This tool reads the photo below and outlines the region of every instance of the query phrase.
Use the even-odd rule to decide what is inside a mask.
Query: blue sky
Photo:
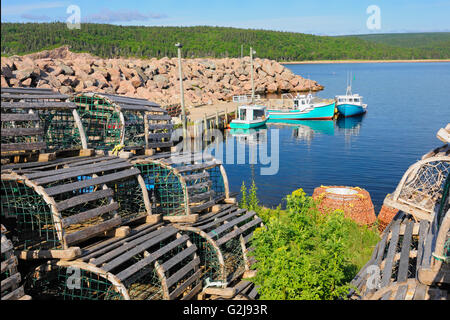
[[[321,0],[317,1],[235,0],[218,1],[214,0],[157,0],[139,1],[135,0],[117,1],[93,0],[46,1],[24,0],[1,0],[1,18],[3,22],[36,22],[65,21],[69,15],[66,11],[69,5],[78,5],[81,10],[81,22],[94,22],[127,25],[166,26],[186,26],[203,25],[288,31],[325,35],[359,34],[372,33],[450,31],[450,0],[382,0]],[[371,30],[367,28],[366,23],[370,15],[366,11],[371,4],[380,8],[381,29]]]

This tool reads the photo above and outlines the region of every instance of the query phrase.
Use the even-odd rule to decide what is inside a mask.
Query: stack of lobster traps
[[[254,212],[239,209],[230,194],[227,176],[223,165],[214,158],[188,154],[173,154],[171,117],[156,104],[140,99],[93,93],[83,93],[70,97],[42,89],[18,89],[2,88],[2,114],[1,221],[8,233],[2,228],[2,299],[42,299],[109,300],[192,299],[203,298],[213,290],[234,290],[234,297],[239,295],[233,287],[238,283],[242,292],[252,293],[249,297],[256,297],[257,291],[249,281],[243,279],[251,276],[251,238],[254,230],[262,224]]]
[[[449,173],[450,161],[448,140],[441,139],[447,129],[441,129],[438,134],[438,138],[447,143],[423,156],[421,160],[412,165],[405,173],[394,193],[386,197],[385,204],[399,211],[383,232],[381,241],[377,245],[370,260],[360,271],[351,283],[353,287],[349,295],[353,299],[378,300],[449,300],[450,272],[450,181]]]

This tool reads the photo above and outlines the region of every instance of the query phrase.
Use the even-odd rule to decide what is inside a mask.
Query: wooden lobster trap
[[[69,96],[60,94],[49,89],[23,88],[1,88],[1,135],[2,163],[44,160],[55,159],[55,154],[63,151],[87,149],[87,143],[83,128],[75,104],[68,101]]]
[[[12,243],[7,237],[8,233],[5,227],[1,224],[1,300],[28,300],[32,297],[25,295],[23,286],[21,284],[21,275],[18,271],[18,260],[14,253],[14,248]]]
[[[153,221],[147,190],[143,179],[138,169],[134,168],[132,164],[125,160],[117,157],[84,157],[64,158],[44,163],[37,162],[2,166],[1,177],[1,199],[2,219],[13,233],[15,249],[21,252],[19,257],[23,259],[48,258],[73,258],[80,254],[79,245],[99,236],[111,234],[120,226],[138,221]]]
[[[228,181],[225,170],[222,164],[211,156],[203,157],[197,161],[193,161],[196,155],[172,155],[169,153],[161,153],[153,156],[136,156],[130,160],[140,171],[151,197],[151,202],[155,205],[154,212],[162,215],[163,219],[174,222],[193,222],[197,219],[199,214],[209,209],[221,200],[230,201]]]
[[[252,249],[249,245],[253,235],[253,232],[257,227],[262,226],[262,220],[258,217],[254,211],[248,211],[245,209],[239,209],[236,205],[228,204],[216,206],[216,210],[201,217],[200,220],[192,224],[175,224],[175,227],[188,233],[191,240],[199,249],[200,262],[202,273],[202,278],[206,281],[206,285],[214,283],[213,287],[226,288],[242,277],[250,277],[254,272],[250,270],[251,266],[254,261],[248,254]]]
[[[173,144],[171,141],[171,137],[173,126],[170,115],[157,104],[147,100],[103,93],[81,93],[74,96],[71,100],[75,103],[85,130],[89,147],[96,149],[111,150],[116,146],[120,145],[124,146],[124,151],[132,151],[136,153],[149,149],[163,148],[170,148]]]
[[[369,262],[362,268],[351,284],[356,288],[350,293],[353,298],[377,300],[378,299],[386,300],[390,299],[401,300],[448,299],[448,287],[450,283],[450,214],[448,198],[450,179],[447,178],[441,202],[435,206],[434,218],[431,222],[424,218],[419,222],[411,215],[400,211],[394,218],[385,230],[382,236],[382,240],[378,243]]]
[[[125,300],[192,299],[201,289],[199,262],[196,245],[190,242],[189,238],[171,226],[164,226],[158,225],[141,225],[132,230],[128,236],[122,239],[114,238],[94,245],[84,249],[84,255],[76,260],[68,261],[63,260],[50,262],[39,267],[27,276],[26,287],[32,295],[35,291],[39,298],[48,298],[70,300]]]

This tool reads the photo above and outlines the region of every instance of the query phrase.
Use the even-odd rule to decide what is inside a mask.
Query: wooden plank
[[[189,193],[194,192],[195,192],[202,189],[209,188],[212,186],[212,181],[209,180],[209,181],[199,183],[194,185],[188,186],[187,185],[187,190]]]
[[[387,229],[380,243],[377,254],[375,262],[375,264],[380,265],[383,258],[384,258],[385,246],[386,248],[387,239],[389,235],[391,229]]]
[[[200,201],[208,199],[208,200],[215,195],[215,191],[213,190],[209,190],[211,191],[204,192],[197,194],[189,196],[189,202],[192,203],[200,202]]]
[[[394,300],[404,300],[405,298],[408,287],[408,285],[406,284],[399,287],[395,296]]]
[[[21,277],[20,273],[16,273],[12,275],[11,275],[7,278],[1,281],[1,291],[3,292],[11,288],[20,283],[21,279]]]
[[[191,171],[195,171],[206,170],[217,166],[220,165],[213,161],[209,161],[211,162],[207,162],[199,164],[192,164],[184,166],[176,167],[175,168],[177,172],[182,173],[188,172]]]
[[[123,160],[117,163],[110,164],[106,162],[102,165],[95,166],[91,166],[85,169],[73,169],[66,173],[60,173],[58,169],[54,171],[54,175],[46,177],[41,178],[34,180],[34,184],[41,185],[49,183],[77,177],[82,176],[87,176],[92,174],[114,170],[124,169],[132,167],[132,164]]]
[[[40,119],[38,114],[36,113],[33,114],[29,113],[19,114],[1,113],[1,122],[16,121],[39,121]]]
[[[197,266],[200,262],[200,259],[201,258],[197,257],[194,259],[182,268],[180,269],[167,279],[166,283],[167,287],[168,288],[169,288],[184,277],[186,274]]]
[[[3,93],[26,93],[37,94],[41,93],[43,94],[47,94],[55,92],[53,89],[43,88],[22,88],[16,87],[18,88],[13,88],[1,87],[0,92]]]
[[[386,263],[382,273],[383,273],[381,281],[381,287],[386,287],[390,282],[391,278],[394,259],[399,238],[400,221],[396,221],[396,222],[393,226],[392,232],[392,236],[390,240],[390,246],[389,244],[388,254],[386,258]]]
[[[154,143],[150,143],[148,144],[148,148],[160,148],[169,147],[173,146],[173,142],[158,142]]]
[[[223,288],[209,287],[203,290],[204,293],[206,294],[219,296],[227,299],[231,299],[232,297],[236,295],[236,289],[232,287]]]
[[[173,241],[156,251],[147,256],[143,259],[134,264],[122,271],[118,274],[116,276],[122,281],[128,278],[142,269],[163,255],[189,240],[189,238],[185,235]],[[114,262],[111,262],[104,266],[103,269],[105,268],[111,270],[111,266],[116,266],[121,264],[123,260],[121,255],[121,259]],[[125,261],[135,255],[131,255],[131,257],[127,251]],[[131,250],[134,252],[137,250]]]
[[[116,258],[103,265],[102,270],[109,271],[122,264],[137,254],[141,253],[141,252],[145,251],[152,246],[174,235],[177,231],[165,230],[167,231],[155,237],[153,237],[146,241],[141,243],[130,249]],[[126,270],[130,271],[142,264],[145,264],[147,258],[143,258],[145,259],[139,261],[139,262],[128,268],[120,273],[123,275],[127,274]],[[182,240],[176,239],[180,241]]]
[[[184,176],[185,181],[188,182],[189,182],[202,179],[206,179],[210,176],[208,172],[201,172],[203,173],[191,174],[193,175]]]
[[[257,286],[255,285],[252,290],[248,295],[249,298],[252,299],[256,299],[256,297],[258,293],[259,286]]]
[[[177,254],[173,257],[167,261],[160,265],[165,271],[171,270],[170,269],[183,260],[191,255],[196,252],[197,248],[195,244],[191,245],[191,246]]]
[[[106,213],[114,211],[119,209],[119,205],[116,201],[112,203],[107,205],[94,208],[90,210],[79,213],[65,218],[63,218],[61,222],[63,227],[66,227],[74,224],[78,224],[86,221],[95,217],[100,216]]]
[[[16,256],[12,256],[10,257],[4,261],[1,262],[1,273],[4,273],[7,269],[11,270],[9,269],[16,267],[18,263],[17,257]],[[5,252],[2,252],[2,254],[5,254]]]
[[[392,291],[390,290],[386,292],[382,295],[381,300],[389,300],[392,294]]]
[[[116,226],[121,224],[122,221],[120,217],[116,217],[106,221],[93,226],[65,235],[64,239],[67,244],[73,244],[82,241],[86,240],[92,237],[102,233]]]
[[[83,261],[88,257],[92,265],[99,266],[119,256],[126,251],[132,249],[138,245],[155,237],[164,233],[172,235],[178,231],[171,227],[164,227],[159,229],[149,228],[149,230],[138,231],[135,235],[129,237],[114,244],[109,245],[88,255],[87,257],[83,257]]]
[[[153,140],[170,139],[171,137],[171,133],[149,133],[148,136],[149,140]]]
[[[174,125],[171,123],[167,123],[165,124],[149,124],[148,127],[149,130],[160,130],[169,129],[173,129]]]
[[[429,222],[425,220],[421,220],[420,223],[419,231],[418,248],[418,252],[416,262],[416,278],[418,277],[418,273],[422,262],[424,248],[425,240],[429,225]]]
[[[403,238],[401,251],[398,271],[397,282],[401,283],[402,282],[406,281],[408,276],[409,262],[411,246],[414,223],[413,221],[409,221],[406,226],[405,232]]]
[[[1,297],[1,300],[16,300],[21,299],[25,295],[23,286],[20,286],[11,292]]]
[[[416,287],[414,295],[413,300],[425,300],[426,293],[426,289],[429,288],[424,284],[418,282]]]
[[[88,187],[95,185],[101,185],[109,182],[113,182],[119,180],[130,177],[140,174],[139,170],[135,168],[134,168],[98,177],[87,180],[79,181],[63,185],[46,188],[44,190],[49,196],[53,196],[67,192]]]
[[[212,200],[198,206],[190,207],[191,214],[195,213],[200,212],[210,207],[211,207],[216,204],[216,201],[214,200]]]
[[[44,99],[53,99],[64,100],[69,98],[69,96],[68,95],[58,94],[59,93],[51,94],[29,94],[12,93],[8,94],[3,94],[1,97],[2,100],[11,99],[21,99],[19,100],[26,99],[35,99],[39,100]]]
[[[245,214],[231,221],[224,224],[219,227],[212,230],[207,234],[212,237],[213,237],[217,236],[226,230],[231,228],[239,223],[251,218],[257,214],[253,211],[250,211]]]
[[[219,246],[229,241],[229,240],[238,236],[250,228],[262,222],[261,218],[257,218],[242,226],[228,233],[216,241],[217,246]]]
[[[77,108],[76,104],[71,102],[64,102],[44,101],[41,101],[37,102],[4,102],[1,104],[1,108],[6,109],[16,108],[25,109],[53,109],[72,110]]]
[[[200,278],[201,274],[201,270],[198,270],[184,282],[170,293],[169,295],[169,299],[171,300],[175,299],[181,295],[186,289],[189,286],[194,282]]]
[[[31,143],[21,143],[1,144],[1,146],[2,152],[11,151],[16,151],[27,150],[25,151],[32,150],[41,150],[46,148],[47,146],[45,142],[35,142]]]
[[[162,115],[148,114],[148,119],[151,120],[159,120],[157,121],[164,120],[171,120],[171,116],[169,115]]]
[[[73,207],[82,204],[92,201],[113,196],[114,193],[112,189],[108,188],[109,189],[103,189],[73,197],[56,203],[56,207],[58,211],[62,211]]]
[[[432,231],[433,227],[430,223],[428,230],[428,232],[424,238],[424,246],[422,258],[421,268],[429,268],[431,263],[432,247],[433,235]]]
[[[159,107],[144,105],[130,104],[124,103],[120,103],[119,106],[122,111],[133,111],[152,112],[157,112],[166,113],[166,111]]]
[[[44,133],[44,129],[42,128],[2,128],[1,131],[1,135],[4,136],[26,136],[43,135]]]

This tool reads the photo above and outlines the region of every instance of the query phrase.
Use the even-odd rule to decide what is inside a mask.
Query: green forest
[[[70,30],[65,23],[57,22],[53,23],[2,23],[1,34],[1,52],[3,56],[20,55],[67,45],[75,52],[87,52],[104,58],[117,57],[174,57],[177,53],[175,43],[179,42],[183,43],[183,56],[188,58],[197,57],[241,57],[241,45],[246,56],[251,45],[255,48],[258,57],[273,59],[280,61],[322,60],[357,59],[439,59],[450,58],[450,43],[448,33],[434,34],[432,42],[427,35],[403,41],[391,40],[387,37],[381,42],[379,37],[373,35],[336,37],[311,35],[300,33],[204,26],[188,27],[161,27],[123,26],[103,24],[82,24],[81,29]],[[421,40],[423,45],[408,46],[407,44]]]

